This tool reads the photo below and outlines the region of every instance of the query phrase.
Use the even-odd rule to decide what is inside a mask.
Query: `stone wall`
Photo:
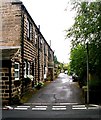
[[[2,76],[0,82],[1,84],[0,85],[2,88],[2,94],[0,94],[0,95],[3,99],[3,102],[7,102],[11,96],[12,99],[16,94],[17,96],[18,94],[19,98],[22,93],[22,89],[23,85],[22,86],[20,82],[24,77],[24,62],[25,60],[29,62],[30,64],[30,74],[34,76],[34,83],[36,83],[40,80],[44,81],[44,65],[46,65],[47,71],[46,75],[47,73],[48,75],[48,64],[49,60],[48,55],[48,50],[49,46],[48,44],[41,33],[39,29],[36,25],[24,6],[19,3],[16,4],[16,3],[13,4],[11,3],[7,4],[3,4],[2,9],[2,31],[1,30],[0,33],[1,36],[1,31],[2,33],[2,40],[0,40],[0,46],[3,46],[4,48],[8,47],[12,47],[12,46],[16,48],[16,47],[19,48],[19,52],[14,54],[13,58],[10,58],[9,61],[10,64],[7,63],[7,61],[3,63],[2,70],[1,71]],[[19,62],[20,66],[20,76],[19,80],[15,80],[14,75],[14,64],[15,62]],[[29,39],[28,36],[28,20],[32,26],[32,39]],[[39,49],[39,47],[42,44],[42,48]],[[38,69],[40,73],[38,77]],[[41,44],[41,39],[44,41]],[[30,83],[29,88],[31,88],[31,84]],[[44,49],[44,45],[45,47],[45,52]],[[25,88],[23,88],[23,89],[27,89]],[[38,44],[39,46],[38,48]],[[34,69],[33,67],[34,65]],[[39,44],[40,43],[40,45]]]
[[[11,3],[7,4],[9,3],[5,4],[7,3],[3,4],[1,11],[2,9],[2,30],[1,32],[0,30],[0,35],[2,31],[2,42],[1,40],[0,42],[0,46],[19,46],[20,44],[20,40],[21,24],[21,6],[19,5],[12,5]]]
[[[30,62],[30,64],[31,66],[29,67],[33,68],[32,66],[32,62],[34,64],[34,80],[38,81],[38,46],[37,48],[38,44],[38,35],[36,39],[35,36],[36,29],[33,22],[26,12],[24,12],[24,50],[23,48],[24,54],[24,60],[28,60],[26,61]],[[27,26],[28,22],[27,24],[28,19],[32,25],[32,32],[33,30],[32,38],[34,39],[30,40],[27,38]],[[32,68],[30,71],[30,72],[32,76],[32,70],[33,72]],[[36,45],[35,43],[36,40]],[[35,84],[35,81],[34,82]]]
[[[1,72],[2,70],[1,76],[2,74],[0,82],[0,88],[2,88],[2,93],[0,93],[0,98],[2,98],[3,102],[7,103],[9,99],[9,69],[5,67],[4,68],[3,67],[1,71],[0,69]]]

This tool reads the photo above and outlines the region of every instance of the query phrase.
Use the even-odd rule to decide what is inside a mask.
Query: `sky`
[[[71,11],[71,7],[68,3],[69,0],[21,0],[25,6],[29,13],[33,19],[37,26],[40,25],[40,30],[47,42],[50,44],[50,39],[51,41],[51,47],[54,52],[54,53],[57,57],[58,61],[64,63],[68,63],[69,61],[70,52],[70,48],[71,44],[70,43],[70,39],[65,39],[66,32],[65,31],[65,30],[70,28],[74,22],[74,19],[75,11]]]

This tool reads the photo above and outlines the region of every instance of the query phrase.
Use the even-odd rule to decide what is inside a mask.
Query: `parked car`
[[[77,82],[78,81],[78,77],[74,72],[72,75],[73,82]]]

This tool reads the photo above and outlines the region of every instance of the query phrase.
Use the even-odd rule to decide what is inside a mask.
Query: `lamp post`
[[[87,106],[89,103],[89,52],[88,45],[88,41],[87,43]]]

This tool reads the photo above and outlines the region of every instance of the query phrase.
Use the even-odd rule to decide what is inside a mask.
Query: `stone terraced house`
[[[2,29],[0,32],[0,36],[2,35],[0,42],[0,50],[2,50],[1,54],[2,56],[0,59],[2,63],[2,67],[0,70],[1,77],[0,82],[0,89],[2,89],[2,93],[0,95],[2,98],[2,102],[5,103],[10,103],[13,97],[14,98],[17,94],[20,98],[26,91],[26,90],[34,87],[38,82],[43,81],[50,78],[52,81],[54,77],[54,63],[53,59],[54,57],[54,53],[50,46],[49,45],[40,31],[40,26],[37,27],[37,26],[21,1],[11,0],[6,1],[8,2],[3,2],[1,8],[0,6],[0,11],[2,14]],[[26,87],[22,81],[26,80],[27,77],[31,77],[31,81],[28,85],[26,89]]]

